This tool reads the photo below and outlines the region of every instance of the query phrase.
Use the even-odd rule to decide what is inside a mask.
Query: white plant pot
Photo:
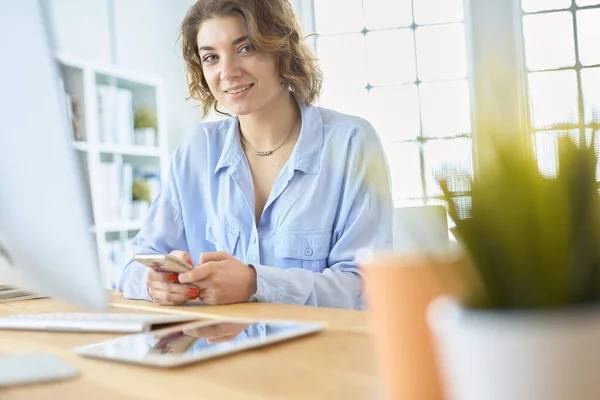
[[[156,132],[154,128],[137,128],[134,132],[134,140],[136,145],[145,146],[156,146]]]
[[[428,309],[427,319],[435,341],[440,365],[447,394],[450,400],[593,400],[600,399],[600,306],[593,306],[537,311],[478,311],[461,308],[456,301],[448,297],[442,297],[433,301]]]

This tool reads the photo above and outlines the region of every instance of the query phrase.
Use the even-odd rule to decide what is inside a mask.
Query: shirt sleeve
[[[359,140],[353,145],[346,163],[346,172],[349,184],[345,188],[342,200],[338,206],[339,217],[334,233],[337,237],[328,257],[328,267],[322,272],[316,272],[295,268],[283,270],[263,265],[254,265],[257,277],[257,290],[250,300],[257,301],[341,308],[364,309],[362,279],[356,256],[357,251],[364,248],[379,250],[392,248],[392,238],[393,205],[388,167],[379,139],[376,135],[372,140]]]
[[[178,158],[176,156],[171,166],[170,176],[163,189],[151,205],[148,214],[140,231],[133,241],[133,248],[135,253],[150,253],[167,254],[175,249],[189,252],[180,207],[178,191],[173,166]],[[124,294],[124,298],[151,300],[146,283],[146,279],[149,269],[144,265],[131,259],[124,268],[117,283],[116,289]]]

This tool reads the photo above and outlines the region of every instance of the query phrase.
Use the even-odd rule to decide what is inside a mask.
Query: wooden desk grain
[[[119,336],[111,334],[16,331],[0,331],[0,355],[32,353],[48,353],[57,355],[80,371],[80,377],[64,381],[0,389],[0,400],[40,399],[155,399],[159,400],[204,399],[377,399],[381,398],[381,386],[374,357],[367,312],[284,305],[255,303],[213,307],[203,306],[161,307],[149,302],[125,300],[117,293],[110,293],[111,312],[154,312],[193,313],[211,317],[237,317],[259,319],[283,319],[327,322],[331,326],[325,332],[299,339],[174,369],[162,369],[132,365],[82,357],[71,351],[73,347]],[[50,298],[10,303],[0,303],[0,314],[82,311]]]

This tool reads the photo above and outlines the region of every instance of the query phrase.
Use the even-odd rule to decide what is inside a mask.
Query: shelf
[[[162,149],[157,146],[122,145],[108,144],[100,144],[97,146],[99,153],[112,154],[118,154],[138,156],[156,157],[160,157]],[[73,146],[76,150],[84,152],[90,151],[91,147],[89,143],[82,141],[74,141]]]
[[[129,172],[133,175],[159,172],[151,184],[162,183],[161,177],[168,176],[169,157],[162,83],[160,77],[144,74],[134,70],[127,70],[115,65],[100,65],[95,62],[62,54],[57,54],[59,70],[64,91],[77,101],[80,133],[85,134],[85,141],[70,140],[73,151],[76,155],[86,178],[85,186],[88,201],[88,211],[95,225],[88,225],[88,230],[94,235],[102,272],[108,279],[107,288],[113,288],[115,276],[121,273],[115,269],[115,265],[124,265],[125,260],[131,252],[129,247],[133,238],[143,225],[143,219],[134,220],[105,217],[105,205],[116,206],[131,197],[128,188],[124,188],[124,184],[129,184]],[[116,122],[118,115],[113,115],[112,121],[106,121],[100,118],[107,109],[114,113],[116,109],[100,107],[98,100],[99,93],[103,90],[99,85],[107,85],[130,91],[133,111],[137,108],[146,107],[155,113],[157,126],[155,140],[143,142],[134,140],[135,132],[125,137],[118,143],[103,142],[119,135],[108,135],[101,131],[105,123],[115,123],[115,128],[120,127]],[[138,145],[133,143],[146,143],[149,145]]]
[[[101,153],[121,154],[128,155],[147,156],[151,156],[157,157],[161,155],[161,148],[154,146],[123,145],[109,144],[99,144],[98,148]]]
[[[76,150],[85,152],[89,150],[89,145],[87,142],[83,141],[74,141],[73,144],[73,146]]]
[[[111,223],[107,223],[102,230],[104,233],[117,232],[132,231],[141,229],[143,224],[143,220],[131,220],[129,221],[120,221]],[[96,226],[92,226],[89,230],[94,233],[99,233]]]

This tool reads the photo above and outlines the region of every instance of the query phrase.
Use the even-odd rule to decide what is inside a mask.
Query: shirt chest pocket
[[[235,256],[236,247],[238,243],[240,235],[240,229],[238,221],[233,221],[223,217],[222,219],[217,221],[208,219],[206,227],[206,240],[215,246],[215,251],[222,251]]]
[[[321,231],[299,232],[290,232],[277,235],[274,244],[274,253],[276,260],[276,266],[283,269],[294,268],[300,268],[310,270],[316,272],[322,272],[327,266],[327,259],[329,255],[331,238],[331,230],[323,230]]]

